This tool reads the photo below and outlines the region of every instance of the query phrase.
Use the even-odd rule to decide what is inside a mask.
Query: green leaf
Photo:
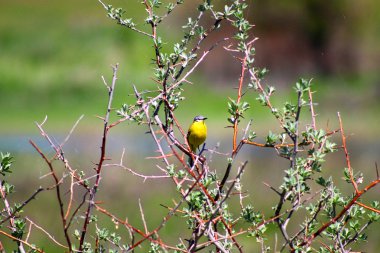
[[[109,239],[109,235],[110,233],[108,229],[104,228],[100,229],[97,229],[96,232],[97,237],[98,235],[99,240],[107,241]]]
[[[278,135],[275,134],[270,131],[269,131],[268,135],[266,137],[266,145],[271,146],[273,146],[275,144],[278,139]]]
[[[260,69],[257,73],[257,77],[260,79],[263,79],[269,72],[270,71],[266,68],[264,68]]]
[[[256,132],[252,131],[250,131],[248,135],[248,140],[251,141],[257,137],[257,136]]]
[[[322,177],[318,177],[316,180],[316,184],[317,183],[322,186],[326,187],[327,185],[327,184],[326,180]]]
[[[13,162],[13,157],[9,154],[11,153],[5,153],[7,154],[0,153],[1,158],[0,167],[0,175],[1,173],[4,177],[6,174],[7,173],[12,173],[11,168],[11,166]]]
[[[302,94],[310,88],[311,84],[311,80],[302,79],[298,79],[300,80],[296,83],[295,88],[295,89],[297,92]]]

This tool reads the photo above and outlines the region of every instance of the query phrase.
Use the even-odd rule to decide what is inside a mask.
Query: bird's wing
[[[189,137],[191,133],[190,127],[187,133],[187,134],[186,138],[188,142],[189,141]]]

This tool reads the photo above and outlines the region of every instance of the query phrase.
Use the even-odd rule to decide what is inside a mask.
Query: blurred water
[[[46,139],[40,135],[34,134],[29,135],[25,134],[11,134],[4,136],[0,136],[0,152],[7,153],[5,152],[16,153],[24,153],[28,154],[36,151],[28,141],[31,140],[36,143],[41,150],[49,151],[50,145]],[[143,153],[151,151],[153,142],[150,142],[147,138],[141,141],[141,137],[137,138],[137,135],[129,134],[131,135],[123,134],[118,134],[114,135],[109,135],[107,143],[107,147],[108,151],[112,152],[121,150],[126,147],[130,147],[133,143],[133,148],[136,152]],[[69,149],[75,153],[88,152],[92,152],[94,147],[96,149],[100,148],[101,140],[101,136],[90,134],[80,134],[71,136],[65,144],[63,148],[64,150]],[[56,134],[49,134],[49,136],[56,146],[60,146],[67,136],[60,133]]]
[[[138,154],[141,156],[150,156],[157,151],[156,144],[149,134],[142,135],[131,133],[113,133],[108,136],[107,143],[107,153],[120,153],[124,148],[131,153]],[[48,153],[53,151],[50,145],[45,138],[38,134],[9,134],[7,135],[0,135],[0,152],[6,153],[6,152],[22,154],[32,154],[36,152],[29,142],[31,140],[36,143],[40,149]],[[380,142],[373,140],[366,140],[351,138],[348,143],[349,152],[354,163],[365,160],[369,163],[375,164],[375,162],[380,162],[378,159],[380,154]],[[63,150],[79,155],[83,152],[83,155],[99,151],[101,142],[101,135],[89,134],[81,134],[73,134],[64,145]],[[259,148],[246,145],[241,152],[243,157],[248,154],[250,159],[255,158],[264,159],[273,156],[274,151],[264,148]],[[218,140],[210,136],[206,142],[208,149],[212,149],[217,145],[219,145],[218,151],[224,153],[228,153],[230,148],[231,143],[230,139],[224,138]],[[48,134],[57,147],[65,140],[66,135],[59,133]],[[169,147],[163,143],[163,148],[167,151]]]

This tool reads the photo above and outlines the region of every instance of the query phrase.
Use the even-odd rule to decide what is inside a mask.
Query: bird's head
[[[201,115],[197,115],[199,116],[194,117],[194,122],[200,122],[206,120],[207,118]]]

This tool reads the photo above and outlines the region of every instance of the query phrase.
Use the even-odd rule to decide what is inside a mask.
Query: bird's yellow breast
[[[198,147],[199,146],[204,142],[207,136],[207,127],[204,121],[194,121],[189,128],[187,139],[188,139],[188,142],[192,151],[195,152]]]

